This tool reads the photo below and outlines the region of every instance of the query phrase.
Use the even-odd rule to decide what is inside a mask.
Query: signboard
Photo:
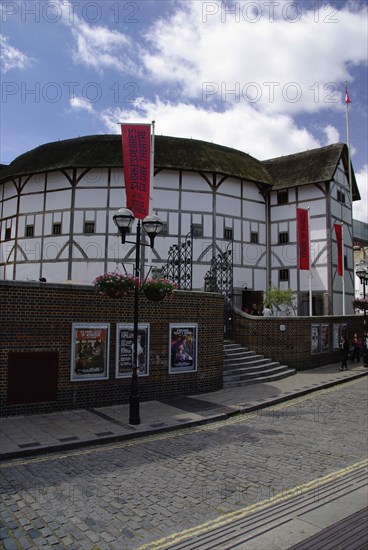
[[[134,359],[134,324],[117,324],[116,341],[116,378],[127,377],[131,377]],[[137,374],[140,376],[148,376],[149,372],[149,341],[150,337],[149,324],[138,324],[138,338],[137,347],[138,355]]]
[[[71,381],[96,380],[108,379],[109,343],[109,334],[110,324],[96,324],[88,323],[80,324],[75,323],[72,325],[71,368]]]
[[[320,325],[312,324],[311,327],[311,354],[314,354],[319,353],[320,345]]]
[[[197,342],[198,326],[195,322],[194,324],[170,324],[169,333],[169,344],[170,348],[169,363],[169,372],[172,373],[195,372],[197,369]]]

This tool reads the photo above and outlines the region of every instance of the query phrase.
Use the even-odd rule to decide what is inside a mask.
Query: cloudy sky
[[[354,205],[354,218],[368,221],[367,193],[368,151],[367,47],[368,9],[366,0],[321,1],[255,0],[222,1],[178,0],[123,0],[77,1],[49,0],[3,1],[0,6],[1,26],[1,162],[7,164],[20,154],[41,144],[84,135],[119,132],[118,122],[155,122],[156,133],[211,141],[244,151],[262,160],[347,140],[344,84],[346,80],[351,101],[348,114],[352,159],[362,199]]]

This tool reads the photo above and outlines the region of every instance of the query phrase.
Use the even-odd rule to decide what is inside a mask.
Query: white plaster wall
[[[43,192],[45,188],[45,174],[36,174],[32,176],[31,176],[27,182],[22,190],[22,195],[29,193],[43,193]]]
[[[8,199],[12,197],[16,197],[17,195],[17,191],[15,186],[13,182],[6,182],[3,186],[3,196],[4,200]]]
[[[45,210],[52,210],[50,211],[59,210],[65,208],[71,208],[71,191],[69,187],[69,190],[64,189],[63,191],[48,192],[46,196],[46,203]]]
[[[182,177],[182,191],[191,191],[195,192],[200,191],[207,193],[211,190],[207,182],[203,177],[198,174],[194,173],[183,172]],[[177,176],[173,180],[173,186],[177,186]],[[209,180],[212,181],[212,176],[208,175]]]

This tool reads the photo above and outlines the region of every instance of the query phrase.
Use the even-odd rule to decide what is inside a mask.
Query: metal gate
[[[233,258],[232,243],[230,243],[225,251],[212,258],[210,269],[206,274],[204,280],[204,285],[205,291],[212,292],[218,292],[224,296],[224,331],[227,337],[231,336],[233,323],[232,322],[233,296]]]
[[[190,231],[185,238],[184,242],[173,245],[169,248],[168,259],[167,263],[163,267],[161,272],[163,277],[165,277],[176,283],[178,290],[192,290],[192,271],[193,255],[192,236]]]

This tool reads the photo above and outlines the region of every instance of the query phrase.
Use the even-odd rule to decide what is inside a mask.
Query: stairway
[[[230,340],[224,340],[224,364],[223,387],[233,387],[277,380],[295,374],[296,370],[288,367],[256,353]]]

